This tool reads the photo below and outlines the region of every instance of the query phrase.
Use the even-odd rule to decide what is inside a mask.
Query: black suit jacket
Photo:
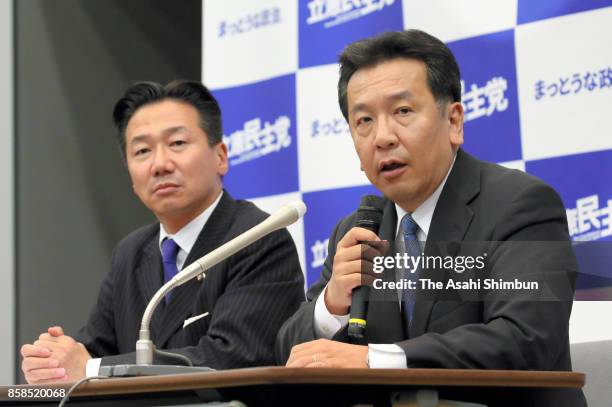
[[[366,340],[362,343],[397,343],[406,353],[408,367],[543,370],[571,370],[568,330],[576,270],[575,259],[571,250],[564,207],[556,192],[541,181],[525,173],[478,160],[460,149],[434,211],[425,248],[425,255],[440,254],[441,242],[488,242],[493,255],[487,278],[511,280],[516,276],[543,283],[561,301],[540,301],[529,297],[522,301],[506,301],[498,297],[496,292],[477,292],[481,301],[462,301],[460,292],[444,291],[442,299],[431,293],[418,292],[409,333],[400,312],[396,292],[391,300],[372,290],[368,310]],[[282,327],[277,340],[277,357],[281,363],[287,361],[292,345],[316,339],[313,326],[315,301],[331,277],[333,260],[338,242],[355,224],[355,213],[338,222],[329,241],[329,252],[320,279],[308,290],[306,303]],[[582,392],[566,391],[543,391],[529,397],[530,402],[557,402],[549,405],[582,405]],[[387,201],[379,234],[382,239],[394,240],[397,222],[394,202]],[[535,241],[556,242],[556,256],[549,256],[550,246],[524,243]],[[351,342],[344,327],[333,339],[345,342]],[[445,281],[453,275],[445,272],[437,274],[439,281]]]
[[[304,282],[294,242],[285,228],[267,236],[247,247],[209,270],[202,281],[193,280],[175,289],[168,305],[162,304],[155,312],[150,325],[152,338],[158,349],[166,349],[186,355],[197,365],[221,369],[274,364],[273,350],[275,336],[282,323],[297,309],[304,296]],[[137,229],[122,240],[114,251],[111,270],[102,284],[97,302],[86,325],[75,338],[83,343],[93,357],[102,357],[102,365],[135,362],[134,352],[142,316],[149,301],[162,284],[163,276],[162,262],[159,246],[159,223]],[[185,262],[185,266],[262,221],[268,215],[249,202],[235,200],[225,191],[223,196],[200,233]],[[210,314],[183,328],[183,321],[206,312]],[[156,358],[155,363],[180,364],[176,359]]]

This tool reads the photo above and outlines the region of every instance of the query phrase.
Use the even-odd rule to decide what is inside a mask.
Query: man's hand
[[[50,327],[47,332],[40,335],[38,340],[31,344],[22,345],[21,352],[23,357],[22,368],[27,382],[31,384],[38,384],[62,381],[75,381],[85,377],[85,367],[87,362],[91,357],[83,345],[69,336],[65,335],[61,327]]]
[[[380,249],[384,247],[382,245],[377,249],[369,245],[360,244],[360,242],[381,242],[380,238],[373,232],[364,228],[354,227],[346,233],[338,243],[336,252],[334,257],[332,275],[330,280],[327,285],[324,299],[327,310],[332,314],[337,315],[347,315],[350,306],[352,295],[352,290],[356,287],[361,285],[365,282],[371,283],[374,278],[370,275],[362,274],[362,267],[371,270],[371,264],[367,265],[362,264],[365,261],[371,263],[374,256],[381,256]]]
[[[286,365],[288,367],[325,367],[348,368],[367,368],[366,358],[368,353],[368,347],[366,346],[349,344],[323,339],[313,341],[300,344],[293,347],[289,358]]]

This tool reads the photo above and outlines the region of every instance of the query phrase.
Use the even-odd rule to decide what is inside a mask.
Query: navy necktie
[[[164,283],[165,283],[172,279],[178,272],[177,265],[176,266],[177,255],[180,248],[175,241],[169,238],[167,238],[162,241],[162,254],[164,277]],[[165,295],[166,303],[170,301],[170,293]]]
[[[407,214],[402,218],[400,227],[404,243],[404,252],[409,256],[415,258],[421,256],[421,250],[417,235],[419,227],[410,214]],[[408,289],[403,291],[402,300],[402,304],[403,312],[407,329],[410,325],[414,306],[415,294],[416,290],[410,290]],[[418,278],[419,270],[405,270],[404,278],[418,283]],[[414,264],[412,261],[408,264]]]

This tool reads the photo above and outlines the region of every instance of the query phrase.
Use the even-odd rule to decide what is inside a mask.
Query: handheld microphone
[[[181,271],[159,289],[153,296],[144,312],[139,333],[139,339],[136,344],[136,365],[129,365],[109,366],[104,371],[107,375],[116,376],[143,375],[150,375],[179,373],[198,370],[212,370],[208,368],[163,365],[157,366],[153,365],[153,355],[156,351],[155,346],[151,340],[149,327],[152,316],[155,309],[169,291],[200,275],[204,277],[207,270],[249,245],[272,232],[291,225],[304,216],[307,208],[303,201],[295,201],[281,208],[257,225],[214,250],[197,260]]]
[[[353,338],[364,338],[367,322],[367,312],[370,287],[365,285],[361,285],[353,289],[352,294],[348,331],[348,335]],[[379,230],[382,219],[385,202],[382,198],[374,195],[367,195],[362,197],[356,216],[356,226],[370,230],[377,234]]]

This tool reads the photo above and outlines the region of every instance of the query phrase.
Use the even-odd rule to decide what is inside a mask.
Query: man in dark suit
[[[340,56],[339,103],[349,125],[362,170],[386,198],[379,235],[355,225],[355,213],[340,221],[329,239],[329,252],[320,279],[307,292],[307,302],[283,325],[277,340],[277,358],[288,366],[332,367],[457,368],[547,370],[571,370],[568,337],[568,327],[576,268],[570,246],[564,208],[557,194],[541,181],[522,172],[483,162],[460,149],[463,139],[463,120],[459,68],[450,50],[439,40],[417,29],[384,34],[349,45]],[[354,339],[346,334],[353,289],[369,279],[362,275],[363,263],[374,260],[361,243],[397,240],[424,241],[424,255],[431,256],[449,253],[444,242],[455,242],[453,256],[461,254],[468,242],[479,243],[491,251],[486,273],[491,279],[536,281],[544,291],[534,292],[519,299],[494,290],[474,289],[469,301],[462,301],[461,297],[471,293],[452,289],[430,292],[416,288],[416,298],[403,292],[384,292],[371,288],[365,339]],[[556,405],[580,405],[583,399],[579,391],[543,391],[527,397]],[[460,274],[442,270],[420,270],[420,276],[444,283]],[[400,280],[394,271],[382,275],[388,280]],[[557,242],[550,245],[525,242]]]
[[[201,83],[180,81],[163,86],[155,83],[140,83],[132,86],[116,104],[114,114],[120,144],[136,194],[160,222],[140,228],[123,239],[113,253],[111,270],[102,285],[97,302],[86,325],[74,339],[64,334],[61,327],[51,327],[33,343],[22,346],[22,368],[28,383],[74,380],[97,374],[100,365],[135,363],[134,351],[143,312],[155,292],[182,268],[264,220],[268,215],[249,202],[234,200],[222,186],[222,178],[228,170],[227,146],[222,142],[221,112],[216,100]],[[152,340],[158,348],[185,355],[196,365],[222,369],[272,364],[275,335],[283,322],[296,310],[303,299],[303,277],[294,244],[286,229],[272,233],[208,270],[205,280],[194,279],[171,292],[155,313],[151,322]],[[156,355],[155,364],[181,364],[175,359]]]

